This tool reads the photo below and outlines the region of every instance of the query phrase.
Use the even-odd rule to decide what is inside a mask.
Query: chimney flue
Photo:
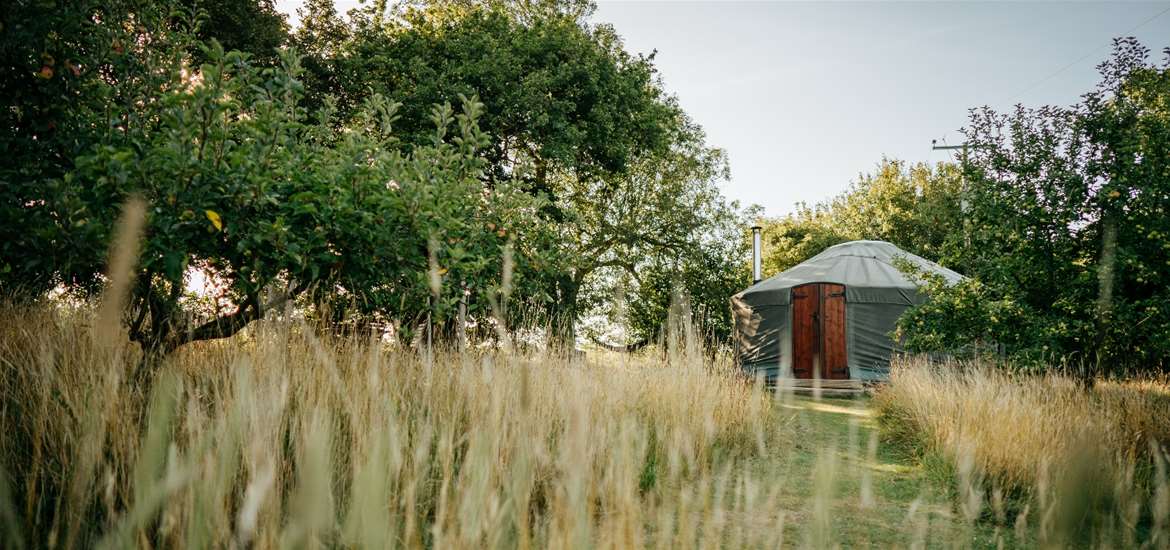
[[[753,254],[753,284],[760,282],[762,279],[762,262],[761,239],[761,233],[762,227],[756,225],[751,228],[752,232]]]

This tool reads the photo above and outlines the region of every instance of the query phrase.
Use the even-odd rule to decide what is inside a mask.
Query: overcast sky
[[[931,138],[959,144],[969,108],[986,104],[1001,110],[1016,104],[1070,104],[1097,82],[1095,65],[1108,56],[1113,36],[1137,35],[1160,61],[1170,43],[1170,2],[1054,3],[949,3],[621,2],[602,1],[593,20],[613,24],[631,52],[657,52],[656,62],[669,92],[676,94],[685,110],[706,129],[711,144],[728,150],[733,176],[723,189],[731,199],[763,205],[770,216],[787,213],[800,201],[815,203],[841,192],[863,172],[871,171],[882,157],[934,162],[950,158],[945,152],[931,152]],[[292,15],[301,0],[277,0],[278,8]],[[341,13],[358,4],[356,0],[335,0]]]

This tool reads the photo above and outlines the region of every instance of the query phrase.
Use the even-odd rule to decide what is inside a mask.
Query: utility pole
[[[968,159],[968,144],[965,142],[959,145],[937,145],[937,139],[931,139],[931,150],[943,150],[947,151],[960,150],[961,166],[966,166]],[[968,208],[966,193],[967,194],[965,175],[961,169],[960,174],[961,189],[960,187],[960,204],[961,212],[965,214]]]
[[[758,225],[754,225],[751,229],[752,233],[753,253],[753,284],[759,283],[762,279],[762,248],[761,235],[762,227]]]
[[[968,143],[964,142],[959,145],[937,145],[937,139],[931,139],[931,150],[937,150],[952,151],[957,150],[961,151],[960,156],[960,213],[962,217],[962,221],[965,246],[970,247],[970,234],[968,226],[967,213],[969,206],[967,188],[967,184],[965,176],[964,169],[968,161]]]

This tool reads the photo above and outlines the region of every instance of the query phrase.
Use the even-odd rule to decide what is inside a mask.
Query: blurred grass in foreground
[[[269,547],[302,545],[507,547],[678,544],[735,540],[737,544],[770,540],[768,529],[738,530],[742,522],[774,524],[776,481],[756,478],[739,468],[746,458],[786,440],[789,428],[771,421],[769,396],[764,391],[732,375],[731,364],[688,355],[625,357],[613,355],[570,360],[549,354],[437,352],[435,356],[358,339],[330,339],[304,325],[279,321],[258,324],[241,337],[186,347],[168,359],[157,373],[149,395],[126,381],[140,357],[133,345],[100,338],[87,311],[8,308],[0,313],[0,402],[3,409],[1,454],[6,475],[5,529],[10,544],[196,547],[246,545]],[[734,513],[736,522],[692,520]]]
[[[962,514],[971,521],[981,521],[1031,537],[1044,547],[1170,547],[1170,482],[1167,471],[1170,453],[1170,381],[1154,379],[1118,381],[1102,380],[1087,390],[1074,379],[1056,374],[1040,375],[1011,374],[979,363],[934,365],[915,359],[894,367],[890,383],[879,390],[873,401],[879,423],[889,442],[905,450],[924,467],[927,478],[950,489]]]

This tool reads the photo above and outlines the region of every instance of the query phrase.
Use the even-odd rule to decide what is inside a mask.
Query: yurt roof
[[[883,241],[860,240],[833,245],[816,256],[781,273],[755,284],[736,296],[750,300],[753,294],[771,294],[807,283],[830,283],[841,284],[854,289],[903,289],[909,291],[915,290],[921,285],[895,267],[895,259],[902,258],[926,272],[939,275],[952,284],[962,280],[963,276],[934,262],[902,250],[890,243]]]

